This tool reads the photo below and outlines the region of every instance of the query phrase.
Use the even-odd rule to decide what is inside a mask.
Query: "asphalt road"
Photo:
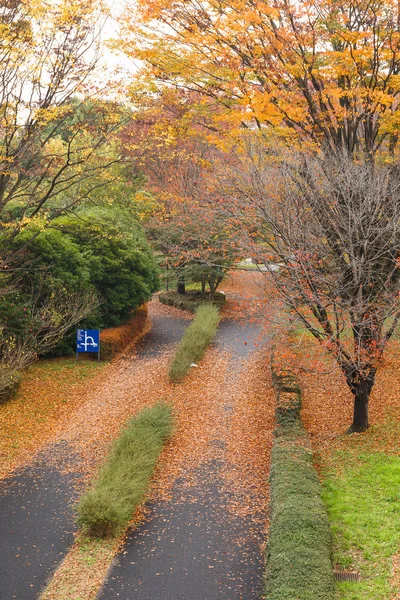
[[[0,483],[0,600],[31,600],[36,598],[50,573],[64,556],[73,540],[73,526],[72,506],[77,494],[77,473],[62,473],[55,467],[49,465],[49,459],[54,459],[58,453],[65,461],[66,447],[53,446],[37,458],[34,465],[26,467]]]
[[[73,513],[73,504],[78,494],[80,473],[73,471],[73,459],[64,444],[51,446],[34,460],[33,464],[27,466],[0,483],[0,600],[34,600],[45,586],[47,581],[72,544],[75,527]],[[153,327],[141,344],[134,358],[135,362],[143,358],[157,356],[170,344],[178,341],[188,323],[186,319],[158,316],[153,319]],[[65,471],[69,461],[69,473]]]
[[[216,461],[201,474],[202,486],[192,490],[190,502],[178,502],[177,497],[170,503],[152,507],[155,515],[132,533],[111,574],[101,595],[101,599],[152,600],[252,600],[258,598],[262,575],[262,559],[257,546],[246,544],[239,549],[234,541],[241,531],[245,536],[249,523],[227,519],[223,498],[217,487],[220,466]],[[35,600],[72,543],[75,525],[72,506],[78,494],[80,473],[74,470],[74,459],[64,445],[53,445],[35,459],[33,463],[0,483],[0,600]],[[152,329],[138,348],[134,361],[159,355],[171,344],[180,340],[188,320],[159,315],[154,319]],[[257,327],[242,327],[232,321],[222,321],[216,341],[217,346],[234,352],[233,361],[238,357],[243,357],[255,347],[252,342],[258,336]],[[66,460],[70,469],[65,470]]]
[[[222,486],[218,485],[224,465],[217,460],[210,464],[203,466],[197,479],[201,484],[190,488],[190,494],[182,494],[180,482],[176,482],[171,502],[161,501],[152,506],[152,514],[144,523],[131,532],[123,549],[117,558],[98,600],[258,600],[261,596],[263,572],[263,558],[260,551],[260,545],[250,540],[249,529],[253,526],[247,519],[234,517],[226,509],[226,500]],[[259,329],[254,326],[243,326],[231,321],[222,321],[216,342],[218,348],[232,352],[230,378],[237,369],[238,358],[244,358],[255,348],[254,343],[259,343]],[[219,444],[221,440],[213,440],[213,444]]]

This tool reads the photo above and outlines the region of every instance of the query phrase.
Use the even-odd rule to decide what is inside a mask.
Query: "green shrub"
[[[155,406],[145,409],[137,416],[133,418],[118,439],[114,443],[110,454],[105,464],[101,469],[92,487],[83,495],[78,506],[78,524],[86,530],[88,534],[97,537],[104,537],[114,535],[126,526],[132,518],[135,509],[144,501],[149,484],[164,443],[170,437],[172,430],[172,412],[170,407],[162,402]]]
[[[184,335],[177,349],[169,371],[169,375],[172,381],[177,382],[183,379],[187,373],[192,363],[195,363],[202,358],[208,346],[215,336],[218,326],[220,318],[218,310],[215,306],[209,305],[202,305],[197,309],[195,318],[191,324],[186,328]]]
[[[140,224],[127,210],[117,206],[82,208],[78,214],[64,216],[54,220],[53,227],[41,231],[37,222],[24,229],[12,242],[13,251],[20,251],[21,273],[17,270],[18,296],[10,298],[0,299],[0,322],[6,321],[9,328],[17,332],[21,329],[21,313],[32,301],[33,290],[37,301],[55,289],[61,289],[71,293],[88,292],[96,293],[101,299],[100,308],[94,308],[93,313],[80,324],[80,328],[101,329],[119,326],[130,319],[132,311],[148,301],[153,293],[159,289],[159,270],[151,249],[146,240]],[[68,351],[68,346],[76,347],[74,333],[61,351]]]
[[[301,391],[293,377],[285,373],[279,376],[274,375],[273,379],[277,397],[277,425],[271,459],[270,484],[270,524],[267,549],[266,580],[266,599],[271,600],[334,600],[335,588],[331,560],[331,535],[326,510],[322,500],[320,482],[312,463],[312,454],[307,433],[302,426],[300,415],[301,405]]]
[[[186,310],[194,313],[200,305],[209,303],[221,308],[224,305],[226,298],[224,294],[217,292],[215,293],[213,301],[208,301],[207,298],[202,297],[201,292],[197,291],[188,291],[183,295],[173,291],[166,292],[159,293],[159,301],[164,304],[169,306],[173,306],[181,310]]]
[[[106,328],[118,326],[130,319],[131,312],[149,300],[153,292],[159,290],[159,270],[151,249],[147,243],[141,226],[128,210],[112,206],[81,210],[77,216],[63,217],[57,220],[57,224],[65,234],[71,237],[78,246],[85,257],[91,284],[101,298],[101,314],[85,322],[86,328]]]

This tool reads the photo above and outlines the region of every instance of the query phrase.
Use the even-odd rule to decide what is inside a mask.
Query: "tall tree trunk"
[[[369,425],[368,419],[369,399],[370,394],[373,384],[373,380],[366,379],[361,381],[353,388],[354,400],[353,422],[349,430],[350,433],[362,432],[368,429]]]
[[[205,298],[206,286],[206,279],[207,278],[203,277],[201,279],[201,297],[204,298]]]
[[[177,282],[177,293],[183,295],[185,295],[186,291],[185,286],[185,281],[183,278],[179,278]]]

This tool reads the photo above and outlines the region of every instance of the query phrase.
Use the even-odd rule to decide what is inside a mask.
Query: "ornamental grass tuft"
[[[115,535],[128,525],[137,507],[145,500],[151,478],[154,472],[157,460],[163,448],[164,443],[170,436],[172,432],[172,408],[163,402],[142,411],[130,421],[120,436],[114,443],[105,464],[101,469],[91,488],[84,494],[79,503],[77,521],[79,526],[92,536],[101,538]]]
[[[174,382],[179,382],[185,377],[192,363],[197,363],[203,356],[208,346],[214,338],[217,330],[220,319],[219,312],[215,306],[209,305],[201,305],[196,311],[196,315],[193,321],[186,329],[182,339],[178,346],[172,363],[169,370],[169,377]]]

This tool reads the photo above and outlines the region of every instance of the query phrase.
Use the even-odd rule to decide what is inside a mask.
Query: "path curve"
[[[173,523],[189,521],[194,532],[186,531],[181,539],[182,560],[186,561],[189,577],[182,577],[180,586],[185,580],[185,595],[174,595],[167,596],[157,571],[148,579],[149,567],[142,565],[148,591],[141,598],[184,600],[219,598],[229,600],[258,598],[262,561],[261,544],[265,528],[266,485],[270,434],[272,427],[272,400],[268,396],[270,388],[262,352],[248,353],[259,343],[257,326],[242,327],[230,320],[222,321],[216,344],[198,370],[193,370],[187,381],[176,388],[168,383],[167,373],[172,344],[179,340],[188,320],[163,306],[152,311],[153,327],[133,357],[128,356],[118,361],[107,370],[107,380],[101,378],[88,393],[82,406],[64,422],[54,443],[29,464],[0,484],[0,512],[3,518],[0,533],[0,600],[34,600],[70,546],[74,529],[71,504],[106,455],[109,444],[129,416],[161,398],[172,401],[182,418],[175,444],[170,445],[164,458],[172,471],[167,474],[168,482],[160,482],[160,497],[153,506],[154,517],[141,526],[159,533],[163,522],[162,510],[166,510]],[[113,586],[117,585],[114,572],[104,590],[104,598],[122,598]],[[192,559],[186,550],[189,537],[199,546],[198,569],[189,568],[196,564],[196,553]],[[207,544],[208,537],[203,535],[211,526],[213,530],[210,542],[217,550],[211,565]],[[205,423],[202,444],[196,438],[200,423]],[[185,463],[187,457],[201,466],[197,469]],[[161,543],[160,554],[165,565],[165,547]],[[131,574],[124,577],[124,585],[130,585]],[[136,540],[140,538],[141,527],[132,537]],[[235,539],[229,534],[233,531],[242,533]],[[243,369],[237,369],[238,361],[243,361]],[[235,489],[242,478],[242,490]],[[178,519],[171,513],[178,507]],[[234,592],[228,592],[230,578]],[[203,402],[202,393],[207,395],[207,404]],[[191,487],[191,498],[184,491]]]
[[[85,405],[82,410],[83,416],[77,419],[80,430],[76,433],[60,432],[61,441],[51,444],[34,459],[33,463],[19,469],[0,483],[0,600],[34,600],[46,584],[47,580],[67,552],[73,541],[74,524],[73,506],[82,488],[82,473],[86,468],[87,455],[82,457],[77,454],[74,443],[87,426],[85,422]],[[171,345],[179,340],[188,322],[185,318],[156,314],[152,318],[152,328],[137,350],[133,359],[128,358],[123,361],[123,371],[118,363],[108,371],[108,377],[120,379],[114,387],[121,408],[127,395],[135,392],[135,372],[148,368],[149,360],[167,355]],[[101,395],[101,390],[95,390],[92,396],[87,399],[87,406],[98,406],[94,401],[96,394]],[[93,451],[89,444],[84,453],[91,455]],[[102,457],[96,445],[94,450]]]

